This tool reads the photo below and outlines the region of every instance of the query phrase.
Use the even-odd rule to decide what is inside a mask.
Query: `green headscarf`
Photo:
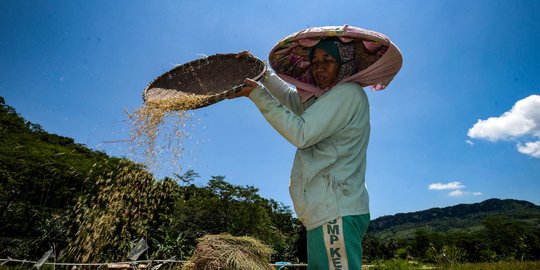
[[[334,39],[323,39],[309,50],[309,57],[310,63],[313,58],[315,49],[318,48],[322,49],[330,55],[335,58],[339,65],[343,64],[342,63],[340,52],[336,42],[340,42],[338,41]]]

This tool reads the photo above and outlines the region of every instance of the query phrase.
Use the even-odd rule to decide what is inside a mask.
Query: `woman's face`
[[[316,48],[313,53],[313,57],[311,61],[311,72],[313,77],[319,88],[323,89],[327,88],[332,87],[337,84],[337,80],[339,69],[339,65],[337,61],[334,57],[330,55],[324,50],[320,48]]]

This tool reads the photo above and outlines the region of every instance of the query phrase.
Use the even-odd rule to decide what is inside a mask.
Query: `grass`
[[[402,259],[395,259],[393,260],[379,261],[371,263],[365,264],[364,264],[362,268],[364,269],[371,270],[390,270],[421,269],[428,269],[429,266],[427,266],[419,262],[414,261],[410,261]]]
[[[484,263],[478,263],[472,264],[468,263],[464,264],[460,264],[444,269],[455,270],[529,270],[540,269],[540,261],[529,261],[523,262],[515,261],[513,262],[506,262]]]
[[[480,263],[465,263],[448,266],[436,266],[428,264],[423,264],[419,262],[403,260],[401,259],[396,259],[394,260],[381,261],[370,264],[364,265],[363,269],[368,270],[408,270],[433,269],[456,270],[529,270],[540,269],[540,261],[528,261],[522,262],[518,261],[504,262]]]

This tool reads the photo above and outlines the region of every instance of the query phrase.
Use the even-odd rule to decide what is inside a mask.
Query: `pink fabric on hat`
[[[368,51],[378,53],[380,58],[368,67],[340,81],[339,83],[350,82],[355,82],[359,84],[363,87],[370,86],[375,90],[380,90],[385,89],[399,71],[402,65],[402,55],[398,48],[384,35],[380,33],[346,25],[339,27],[332,26],[324,27],[317,27],[303,30],[293,34],[281,40],[272,50],[269,57],[272,61],[273,54],[282,54],[285,52],[282,47],[287,47],[287,53],[293,52],[296,47],[307,49],[317,44],[320,39],[331,36],[337,36],[344,42],[348,42],[360,39]],[[302,77],[292,77],[286,74],[281,73],[279,69],[276,71],[277,75],[287,82],[296,86],[298,94],[303,102],[314,96],[319,97],[325,93],[330,89],[320,89],[316,85],[309,83]],[[294,65],[287,68],[294,68],[295,63],[299,67],[305,68],[305,64],[299,60],[296,62],[288,62]]]
[[[339,82],[340,83],[351,82],[355,82],[361,85],[362,87],[371,86],[373,90],[379,91],[385,89],[388,84],[389,84],[400,69],[402,65],[402,57],[400,51],[392,42],[382,57],[369,67]],[[321,89],[313,85],[298,82],[290,77],[288,82],[296,85],[298,94],[299,94],[303,103],[312,96],[319,97],[331,89]]]
[[[390,41],[390,45],[386,51],[380,59],[367,68],[353,75],[348,78],[346,78],[341,82],[346,82],[353,81],[358,83],[362,86],[374,86],[374,90],[382,90],[390,83],[397,73],[401,68],[402,64],[402,57],[400,52],[398,48]]]

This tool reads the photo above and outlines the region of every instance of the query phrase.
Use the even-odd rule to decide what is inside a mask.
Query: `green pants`
[[[327,223],[307,232],[308,270],[330,270],[334,269],[351,270],[360,270],[362,265],[362,240],[367,230],[370,219],[370,214],[363,214],[365,215],[345,216]]]

